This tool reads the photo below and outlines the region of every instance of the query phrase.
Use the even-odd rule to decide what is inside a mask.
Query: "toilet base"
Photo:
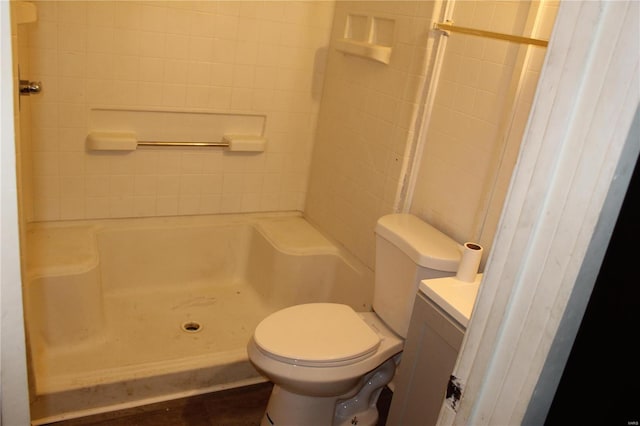
[[[363,377],[359,385],[346,394],[326,397],[308,396],[290,392],[275,383],[266,410],[261,422],[261,426],[285,426],[318,425],[349,426],[353,425],[364,426],[374,426],[378,420],[377,400],[383,388],[393,377],[401,355],[397,354]]]
[[[382,389],[388,384],[395,374],[396,366],[400,358],[400,353],[394,357],[388,360],[375,370],[367,374],[363,379],[362,385],[359,391],[348,399],[339,401],[336,408],[333,422],[333,426],[349,426],[353,425],[364,426],[373,426],[377,424],[379,416],[377,406],[377,402]]]
[[[274,385],[266,410],[261,422],[260,426],[275,426],[326,425],[332,424],[336,404],[338,397],[314,397],[296,394],[289,392],[278,385]]]

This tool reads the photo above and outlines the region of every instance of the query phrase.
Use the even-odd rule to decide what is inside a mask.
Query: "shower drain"
[[[187,321],[182,324],[181,327],[182,330],[189,333],[195,333],[201,331],[202,327],[203,326],[199,323],[195,321]]]

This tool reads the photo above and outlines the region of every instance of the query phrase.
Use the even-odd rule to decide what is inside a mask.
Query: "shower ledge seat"
[[[32,227],[27,230],[28,251],[27,262],[27,269],[29,277],[73,274],[85,272],[96,266],[99,261],[95,234],[96,235],[97,228],[93,226],[76,226],[72,227]]]

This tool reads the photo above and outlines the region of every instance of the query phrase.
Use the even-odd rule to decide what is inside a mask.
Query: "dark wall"
[[[637,163],[599,274],[554,399],[546,420],[546,425],[638,425],[640,421],[640,385],[639,380],[640,344],[640,171]]]

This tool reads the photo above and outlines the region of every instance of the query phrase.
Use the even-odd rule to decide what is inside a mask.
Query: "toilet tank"
[[[420,281],[424,279],[451,276],[456,273],[461,256],[461,246],[452,239],[432,226],[411,214],[392,214],[381,217],[378,221],[375,229],[376,237],[376,255],[373,309],[381,319],[401,337],[406,338],[411,314]]]

